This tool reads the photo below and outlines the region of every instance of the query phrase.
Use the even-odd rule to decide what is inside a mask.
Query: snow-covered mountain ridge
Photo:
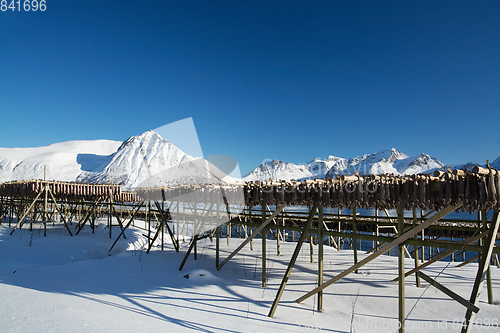
[[[105,140],[83,141],[73,141],[60,143],[38,148],[0,148],[0,182],[15,180],[44,179],[51,180],[72,181],[94,183],[114,183],[123,185],[125,190],[142,187],[200,183],[217,183],[236,180],[223,173],[217,166],[202,158],[194,158],[184,152],[154,131],[147,131],[141,135],[131,137],[123,142]],[[46,175],[43,174],[46,166]]]
[[[75,181],[97,183],[119,183],[127,189],[139,187],[187,183],[203,183],[227,181],[272,180],[309,179],[330,177],[357,172],[361,174],[380,174],[385,173],[404,174],[427,173],[445,166],[440,161],[426,154],[410,157],[394,148],[347,159],[330,155],[325,159],[316,158],[309,163],[297,164],[274,160],[262,164],[246,176],[240,179],[230,178],[209,162],[201,158],[196,159],[185,153],[153,131],[149,131],[137,136],[131,137],[123,142],[107,140],[71,141],[53,144],[49,146],[36,148],[0,148],[0,182],[16,180],[43,179],[46,166],[46,178],[50,180]],[[494,167],[500,169],[500,157],[490,163]],[[471,167],[479,164],[469,163],[465,165],[449,166],[453,168]]]
[[[408,174],[429,173],[435,170],[440,169],[445,165],[435,158],[423,153],[417,156],[411,157],[394,148],[387,150],[383,150],[376,153],[350,158],[348,159],[334,156],[330,156],[324,160],[317,158],[308,163],[302,164],[296,164],[275,160],[264,163],[242,178],[247,181],[254,180],[258,180],[262,181],[271,179],[276,180],[285,180],[296,179],[296,180],[320,178],[333,178],[337,175],[352,174],[358,171],[361,175],[374,174],[386,174],[386,173],[398,175]],[[447,166],[453,169],[466,166],[470,168],[480,164],[474,163],[469,163],[464,165]],[[496,168],[500,168],[500,157],[490,164],[490,165]]]
[[[75,181],[80,174],[84,171],[89,171],[106,162],[110,154],[116,151],[123,142],[107,140],[91,140],[85,141],[71,141],[53,144],[45,147],[29,148],[0,148],[0,182],[15,180],[44,179],[44,168],[46,167],[46,178],[65,181]]]

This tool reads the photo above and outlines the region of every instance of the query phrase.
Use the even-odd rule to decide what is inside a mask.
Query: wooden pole
[[[457,268],[463,267],[464,266],[479,259],[481,257],[478,255],[468,260],[461,263],[462,264],[457,265]]]
[[[193,248],[196,243],[196,242],[198,235],[199,234],[195,234],[192,239],[190,246],[187,251],[179,268],[179,271],[181,271],[187,260],[189,256],[189,255]]]
[[[425,249],[423,245],[421,247],[421,263],[424,263],[425,259]],[[420,212],[420,216],[421,224],[424,220],[423,211],[421,208]],[[424,241],[425,239],[424,229],[423,231],[422,229],[421,234],[421,240]]]
[[[313,210],[310,211],[308,219],[303,229],[298,242],[296,246],[293,254],[283,278],[280,286],[273,302],[272,306],[268,315],[269,317],[273,317],[278,305],[287,283],[299,254],[302,246],[307,236],[307,234],[311,226],[312,222],[316,209],[316,203],[313,207]]]
[[[170,228],[168,224],[168,222],[171,218],[170,211],[164,214],[163,207],[161,207],[157,201],[154,201],[154,203],[159,212],[161,221],[160,222],[154,213],[155,218],[159,224],[159,225],[155,234],[148,247],[147,253],[150,253],[149,252],[152,247],[154,242],[158,237],[161,232],[162,236],[162,244],[163,242],[163,232],[165,228],[167,228],[176,252],[179,252],[179,244],[177,239],[175,239],[174,233]]]
[[[500,216],[498,211],[495,212],[489,231],[488,237],[484,245],[485,250],[482,253],[480,257],[478,269],[473,288],[471,295],[470,301],[473,305],[477,306],[479,302],[479,298],[482,290],[487,269],[488,269],[493,249],[495,245],[496,238],[500,223]],[[469,309],[468,309],[466,313],[464,324],[462,327],[462,333],[469,333],[472,326],[471,323],[474,319],[475,313]]]
[[[251,208],[249,205],[248,209],[249,213],[249,219],[250,223],[252,221],[251,212]],[[253,240],[250,240],[250,248],[253,252]],[[251,233],[253,229],[254,228],[250,228]]]
[[[15,230],[19,227],[22,227],[23,221],[28,215],[31,210],[36,203],[38,199],[41,195],[43,192],[42,190],[32,202],[28,209],[24,212],[21,218],[19,218],[17,223],[12,230],[10,234],[11,236]],[[12,202],[11,214],[13,215],[14,205]],[[9,221],[9,228],[10,226],[10,219]]]
[[[323,207],[321,203],[318,206],[318,286],[321,286],[323,282],[323,242]],[[323,291],[318,292],[318,312],[322,312],[323,302]],[[313,215],[314,217],[314,210]]]
[[[373,260],[412,237],[419,232],[455,210],[462,206],[463,202],[459,201],[454,205],[449,205],[429,218],[424,222],[420,224],[415,228],[413,228],[408,231],[380,249],[351,267],[325,283],[321,286],[316,288],[297,299],[296,302],[299,303],[310,297],[358,269]]]
[[[406,277],[416,272],[417,272],[433,263],[438,261],[459,250],[449,249],[442,252],[438,255],[424,263],[413,269],[405,273],[405,277]],[[472,243],[486,236],[488,232],[486,231],[482,233],[471,238],[467,240],[462,241],[457,244],[460,244],[467,245]],[[456,267],[458,268],[470,262],[466,262],[461,264]],[[392,281],[396,282],[398,281],[398,277]],[[475,257],[472,261],[476,260],[479,257]]]
[[[194,220],[195,229],[193,230],[198,230],[199,226],[198,227],[197,209],[197,203],[194,203],[193,206],[193,213],[195,221]],[[194,237],[193,239],[194,243],[194,260],[197,260],[197,243],[198,237]]]
[[[417,275],[421,276],[423,279],[450,297],[466,307],[472,311],[476,313],[479,311],[479,308],[460,296],[439,283],[420,271],[416,273],[418,274]]]
[[[419,265],[419,255],[418,250],[419,250],[417,245],[413,245],[414,250],[413,253],[414,257],[415,269],[417,269]],[[415,207],[413,210],[413,227],[416,227],[417,225],[417,211]],[[417,273],[416,276],[416,285],[419,289],[421,287],[420,280],[420,278]],[[417,233],[414,237],[415,240],[418,240],[418,235]]]
[[[245,239],[245,241],[240,244],[217,268],[217,270],[219,270],[247,244],[258,234],[286,207],[286,204],[283,204],[278,207],[276,207],[276,211],[268,218],[257,228],[255,230],[249,238]]]
[[[111,240],[112,236],[112,214],[113,196],[113,189],[114,188],[110,187],[109,202],[108,210],[109,228],[109,237]],[[151,235],[148,235],[148,243],[149,241],[149,236]]]
[[[356,215],[356,207],[353,207],[352,212],[353,223],[352,228],[352,233],[356,235],[357,234]],[[354,251],[354,264],[357,264],[358,262],[357,243],[357,239],[355,238],[352,239]],[[358,270],[356,268],[355,273],[358,274]]]
[[[491,267],[489,262],[488,264],[488,268],[486,274],[487,283],[488,301],[489,304],[492,305],[494,304],[493,297],[492,283],[491,276]]]
[[[43,216],[44,234],[44,238],[46,235],[46,225],[48,205],[48,185],[45,186],[44,196],[45,194],[44,203],[44,211]]]
[[[491,275],[491,271],[490,264],[491,260],[490,259],[487,263],[488,269],[487,267],[486,275],[487,289],[488,299],[488,303],[492,305],[494,304],[493,299],[493,293]],[[488,229],[487,224],[487,211],[483,211],[483,230],[487,230]]]
[[[219,225],[216,229],[216,267],[220,266],[219,265],[220,251],[220,238],[221,228]]]
[[[262,287],[266,288],[266,243],[267,229],[263,228],[261,236],[262,238]],[[262,221],[266,221],[266,203],[264,199],[262,202]]]
[[[231,237],[232,227],[230,221],[229,219],[229,221],[226,225],[226,234],[227,242],[227,246],[229,246],[229,240]],[[225,207],[226,211],[228,211],[229,210],[228,205],[226,202]]]
[[[185,207],[186,205],[184,201],[183,204],[183,215],[182,213],[183,219],[182,217],[183,221],[182,223],[183,233],[183,241],[185,241],[186,227],[186,222],[185,213],[186,209]]]
[[[314,263],[313,248],[313,238],[312,233],[309,233],[309,241],[310,257],[310,262],[313,263]],[[310,213],[312,211],[312,207],[310,207],[309,209]]]
[[[276,233],[277,247],[277,256],[280,256],[280,239],[281,233],[280,229],[276,229]],[[277,217],[277,221],[279,221],[279,214]],[[246,233],[245,234],[246,236]]]
[[[340,213],[341,209],[339,208],[337,208],[337,212],[338,226],[338,231],[340,234],[341,230]],[[337,241],[337,250],[340,251],[341,238],[339,234]]]
[[[179,219],[180,213],[180,201],[177,201],[177,205],[176,208],[177,214],[175,222],[177,227],[176,228],[176,238],[179,242],[180,238],[180,217]],[[170,203],[173,204],[173,201]]]
[[[399,333],[405,333],[405,262],[404,241],[398,244],[398,272],[399,277],[398,282],[399,320]],[[403,236],[404,232],[404,212],[402,206],[402,204],[398,204],[397,210],[398,214],[398,237]]]
[[[164,232],[165,226],[163,225],[161,225],[161,251],[164,251]],[[164,200],[162,200],[161,209],[161,218],[163,219],[164,204]],[[165,223],[166,225],[168,221],[165,221]],[[170,210],[169,211],[170,213]]]
[[[137,214],[142,206],[144,202],[139,202],[137,206],[132,208],[133,213],[128,223],[127,224],[120,233],[119,235],[111,247],[109,251],[111,251],[118,241],[123,234],[124,237],[124,233],[127,228],[133,223]],[[134,208],[136,208],[135,210],[134,212]],[[99,198],[98,200],[100,200]]]
[[[71,237],[72,235],[71,231],[70,229],[66,222],[66,219],[61,212],[57,205],[57,202],[52,192],[50,192],[50,194],[52,198],[55,208],[56,209],[59,211],[61,218],[68,231],[70,235]]]

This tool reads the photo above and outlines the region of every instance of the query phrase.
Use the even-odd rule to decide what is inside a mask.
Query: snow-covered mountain
[[[121,141],[101,140],[90,140],[88,141],[71,141],[53,144],[45,147],[29,148],[0,148],[0,182],[15,180],[44,179],[44,168],[46,167],[46,179],[54,179],[66,181],[75,181],[78,176],[84,171],[88,171],[106,162],[110,155],[121,145]]]
[[[385,150],[372,154],[368,154],[358,157],[350,158],[347,163],[347,168],[341,172],[329,171],[325,177],[329,177],[334,178],[336,174],[351,174],[358,172],[363,175],[370,174],[379,174],[392,173],[397,175],[400,174],[412,174],[429,172],[429,171],[440,168],[445,165],[433,157],[423,153],[417,156],[411,157],[394,148],[389,150]]]
[[[290,163],[274,160],[270,162],[264,163],[243,178],[246,180],[266,180],[270,179],[277,180],[281,179],[285,180],[296,179],[311,179],[315,177],[322,178],[328,177],[333,178],[337,175],[350,174],[357,172],[361,174],[382,174],[386,173],[403,174],[410,174],[430,172],[436,169],[440,169],[444,164],[432,157],[426,154],[422,154],[414,157],[410,157],[401,152],[393,148],[390,150],[385,150],[372,154],[368,154],[348,159],[333,156],[329,156],[325,161],[318,158],[309,163],[297,165]]]
[[[133,136],[123,142],[106,140],[84,141],[73,141],[54,144],[46,147],[34,148],[0,148],[0,182],[15,180],[44,179],[44,167],[46,167],[46,180],[57,180],[96,183],[115,183],[123,185],[126,190],[138,187],[143,187],[195,183],[217,183],[235,180],[221,171],[211,163],[202,158],[194,158],[188,155],[153,131],[148,131],[139,136]]]
[[[348,160],[347,159],[334,156],[329,156],[326,160],[322,160],[316,157],[312,162],[307,163],[307,169],[311,172],[314,177],[324,178],[329,171],[335,172],[339,173],[346,168]]]
[[[276,180],[284,180],[304,178],[309,178],[314,177],[312,172],[308,169],[308,165],[298,165],[291,163],[285,162],[278,160],[272,160],[272,161],[264,163],[259,166],[251,172],[251,173],[244,177],[244,180],[267,180],[271,179]]]
[[[429,173],[445,165],[427,154],[410,157],[394,148],[348,159],[334,156],[330,156],[324,160],[317,158],[306,164],[295,164],[277,160],[273,160],[262,164],[242,179],[231,178],[213,164],[202,158],[194,158],[188,155],[153,131],[148,131],[139,136],[134,136],[123,142],[106,140],[80,141],[70,141],[37,148],[0,148],[0,182],[12,180],[44,179],[44,167],[47,167],[46,176],[48,180],[76,181],[98,183],[116,183],[124,185],[125,189],[140,187],[195,183],[219,183],[225,181],[274,180],[307,179],[331,177],[358,172],[362,174],[381,174],[385,173],[404,174]],[[489,165],[500,170],[500,156]],[[453,168],[473,167],[480,164],[469,163],[464,165],[449,166]],[[224,167],[214,159],[214,163]]]
[[[116,183],[124,185],[127,187],[136,187],[148,179],[166,170],[178,167],[179,165],[193,161],[195,159],[188,155],[153,131],[148,131],[139,136],[134,136],[123,142],[117,150],[106,158],[102,160],[103,164],[95,165],[93,169],[85,170],[78,176],[77,180],[82,182],[97,183]],[[94,156],[88,156],[89,160],[94,160]]]

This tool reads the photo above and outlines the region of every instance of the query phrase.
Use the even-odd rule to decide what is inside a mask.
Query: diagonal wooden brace
[[[479,308],[465,299],[460,296],[444,286],[428,276],[422,272],[418,271],[417,273],[419,277],[420,277],[427,282],[455,300],[466,307],[471,311],[475,312],[476,314],[479,310]]]
[[[489,266],[493,249],[495,245],[496,238],[497,234],[500,224],[500,216],[498,211],[496,210],[490,225],[488,237],[484,244],[484,250],[480,257],[478,269],[470,299],[470,303],[476,306],[478,305],[480,296]],[[476,313],[468,309],[466,313],[464,324],[462,327],[462,333],[468,333],[472,327],[471,323],[474,319],[475,314]]]
[[[437,256],[430,260],[411,270],[405,273],[405,277],[406,277],[416,272],[417,272],[433,263],[434,263],[444,258],[449,255],[453,254],[453,253],[459,251],[457,250],[449,249],[445,251],[444,251]],[[480,239],[485,237],[488,233],[488,231],[486,231],[469,239],[461,242],[459,244],[468,245]],[[397,283],[398,279],[398,277],[392,280]],[[460,267],[460,264],[459,266],[456,267]]]
[[[101,197],[96,200],[98,201],[93,202],[91,207],[87,212],[84,221],[83,219],[83,223],[80,223],[77,225],[78,229],[76,233],[77,236],[91,216],[93,211],[94,211],[97,206],[102,199],[102,197]]]
[[[170,210],[167,209],[166,216],[164,213],[160,205],[156,200],[155,204],[160,214],[162,221],[163,224],[158,229],[157,233],[154,238],[153,241],[156,239],[161,231],[162,226],[166,226],[167,229],[171,239],[177,252],[179,252],[179,244],[177,239],[176,239],[174,234],[167,222],[171,219]]]
[[[282,204],[276,208],[275,212],[254,231],[250,237],[246,238],[244,242],[240,244],[240,246],[231,253],[217,268],[217,270],[219,270],[235,255],[254,238],[256,237],[258,233],[259,233],[282,211],[283,211],[286,206],[286,204]]]
[[[130,226],[135,219],[135,217],[138,212],[144,203],[145,202],[140,202],[137,206],[135,211],[133,212],[131,217],[129,221],[120,233],[119,235],[109,250],[110,252],[116,244],[117,242],[124,233],[126,229]]]
[[[311,210],[309,214],[308,219],[303,229],[300,237],[286,271],[271,308],[268,316],[272,318],[273,317],[285,288],[299,254],[302,246],[307,237],[307,233],[311,227],[314,215],[315,215],[317,204],[315,204]]]
[[[477,260],[480,258],[480,255],[478,255],[466,261],[461,263],[462,264],[457,265],[457,268],[460,268]]]
[[[66,219],[60,210],[60,207],[59,209],[58,204],[50,188],[48,188],[48,190],[53,200],[54,204],[54,205],[56,209],[59,213],[63,220],[64,224],[68,231],[71,237],[72,236],[73,236],[69,227],[66,221]]]
[[[368,263],[417,234],[427,227],[431,225],[450,213],[462,206],[462,201],[458,201],[456,205],[450,205],[446,207],[415,227],[409,230],[391,242],[369,256],[320,286],[307,293],[296,300],[297,304],[321,291],[327,287],[343,278]]]
[[[18,222],[14,227],[10,234],[11,236],[16,229],[17,228],[22,225],[23,220],[25,219],[33,207],[40,196],[44,191],[41,191],[33,201],[29,207]]]

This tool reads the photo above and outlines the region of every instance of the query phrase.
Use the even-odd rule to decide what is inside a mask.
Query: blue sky
[[[500,1],[245,1],[73,1],[47,0],[46,12],[0,11],[0,147],[34,147],[68,140],[97,139],[121,140],[187,117],[193,118],[204,154],[225,154],[236,158],[244,175],[267,158],[299,163],[330,155],[350,157],[394,147],[411,156],[425,152],[447,164],[490,161],[500,156]]]

